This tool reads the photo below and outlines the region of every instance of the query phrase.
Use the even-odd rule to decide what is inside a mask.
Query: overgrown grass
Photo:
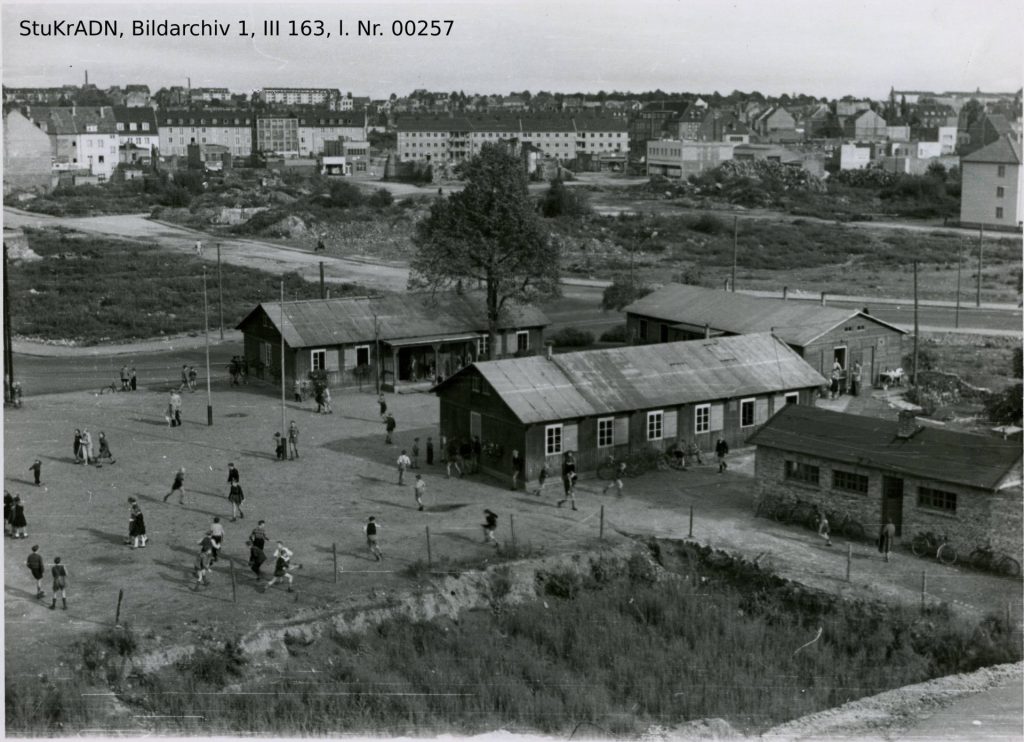
[[[465,613],[458,622],[393,619],[366,633],[290,643],[279,673],[244,673],[243,663],[233,645],[201,652],[167,670],[145,676],[121,695],[138,712],[159,717],[154,731],[212,734],[239,732],[314,735],[348,732],[379,734],[477,733],[498,728],[565,734],[584,722],[611,736],[637,735],[653,724],[673,725],[692,718],[723,717],[741,732],[756,732],[776,723],[882,691],[934,677],[1020,659],[1019,639],[1004,619],[992,617],[970,628],[941,608],[924,615],[871,603],[848,602],[743,568],[686,558],[680,579],[655,581],[650,560],[638,555],[627,563],[598,560],[588,573],[570,571],[539,574],[545,599],[531,604]],[[81,712],[77,726],[87,725],[89,711],[74,706],[72,697],[48,686],[8,678],[8,730],[17,733]],[[510,573],[497,569],[489,587],[496,606],[511,587]],[[45,702],[32,707],[25,698],[37,692]],[[178,716],[202,717],[199,730]],[[218,692],[235,681],[242,692]]]
[[[50,339],[69,339],[84,344],[202,331],[204,326],[203,303],[203,270],[209,264],[191,255],[173,253],[141,243],[86,236],[64,230],[26,230],[29,246],[44,259],[36,261],[19,261],[11,264],[10,283],[13,330],[17,335]],[[260,301],[278,301],[282,278],[287,300],[319,297],[319,287],[294,273],[281,276],[241,266],[231,266],[223,272],[223,314],[226,327],[233,327]],[[212,325],[218,316],[216,272],[208,276],[208,298]],[[365,292],[354,284],[331,285],[332,296]]]

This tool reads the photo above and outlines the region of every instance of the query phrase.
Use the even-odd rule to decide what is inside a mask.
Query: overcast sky
[[[173,85],[220,86],[246,92],[264,86],[324,86],[378,98],[422,88],[471,93],[519,90],[565,92],[611,90],[720,91],[803,92],[832,98],[847,94],[883,98],[890,88],[937,90],[1017,90],[1024,76],[1020,38],[1024,25],[1024,2],[1017,0],[690,0],[547,2],[495,0],[305,4],[236,2],[195,4],[146,2],[111,4],[37,2],[30,4],[3,2],[3,84],[11,86],[51,86],[82,83],[85,69],[98,87],[144,82],[153,89]],[[57,18],[119,20],[124,39],[19,37],[21,20],[51,21]],[[226,38],[172,39],[130,38],[131,20],[230,22],[232,35]],[[394,19],[454,19],[451,36],[439,38],[356,37],[355,22],[370,19],[389,31]],[[287,20],[323,19],[330,38],[239,38],[239,19],[260,32],[263,19],[277,19],[287,33]],[[344,20],[352,36],[338,38],[338,19]]]

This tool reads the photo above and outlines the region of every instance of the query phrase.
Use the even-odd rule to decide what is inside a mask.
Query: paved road
[[[1022,727],[1022,699],[1024,695],[1024,681],[1019,680],[959,699],[917,722],[908,730],[896,739],[901,741],[964,740],[976,740],[1016,742],[1024,738]]]

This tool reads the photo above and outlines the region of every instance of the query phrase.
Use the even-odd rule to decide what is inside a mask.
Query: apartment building
[[[253,114],[246,109],[169,109],[158,111],[159,148],[162,156],[187,156],[189,144],[225,146],[236,157],[249,156],[253,151]]]

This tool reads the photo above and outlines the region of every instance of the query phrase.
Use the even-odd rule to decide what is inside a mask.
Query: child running
[[[266,585],[265,590],[270,588],[276,583],[278,579],[283,577],[287,580],[288,584],[287,592],[294,592],[292,585],[293,578],[290,572],[290,561],[294,553],[285,546],[282,542],[278,541],[273,556],[276,560],[274,574],[270,581]]]

